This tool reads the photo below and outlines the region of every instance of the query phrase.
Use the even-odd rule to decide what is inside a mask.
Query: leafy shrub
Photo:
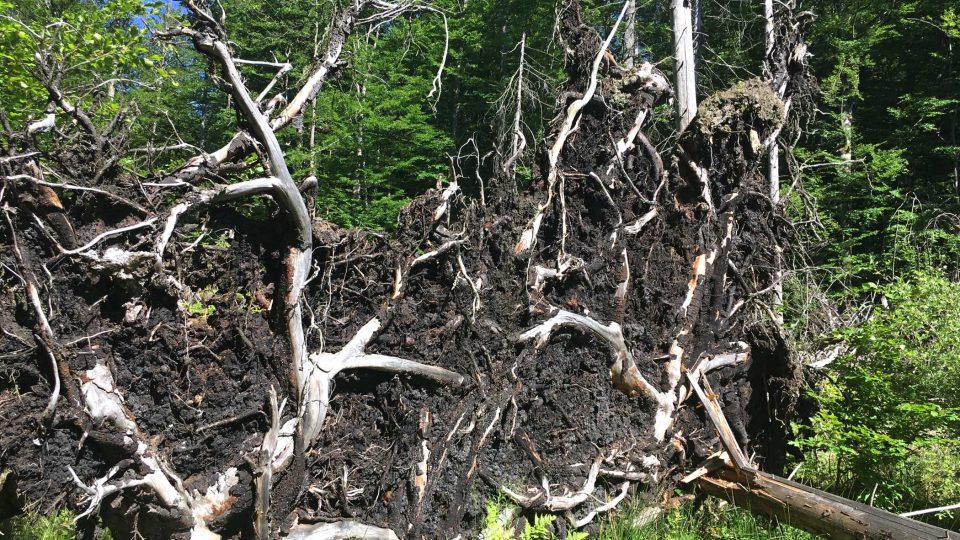
[[[935,506],[960,495],[960,390],[960,285],[929,271],[915,273],[888,286],[876,287],[883,301],[875,307],[873,315],[861,325],[841,331],[839,335],[853,350],[831,366],[830,376],[815,395],[822,407],[812,422],[812,429],[798,443],[809,452],[812,464],[804,467],[806,479],[836,492],[894,510]]]
[[[517,538],[521,540],[554,540],[558,537],[552,532],[551,525],[558,518],[554,515],[546,514],[534,516],[533,522],[526,522],[518,537],[515,536],[513,523],[518,515],[518,509],[502,496],[498,496],[487,501],[484,526],[479,538],[483,540],[513,540]],[[583,540],[587,537],[586,533],[575,531],[567,531],[566,540]]]
[[[74,522],[73,523],[74,514],[68,510],[62,509],[55,513],[48,515],[28,514],[14,518],[4,523],[0,523],[0,534],[11,538],[27,540],[69,540],[76,537]]]

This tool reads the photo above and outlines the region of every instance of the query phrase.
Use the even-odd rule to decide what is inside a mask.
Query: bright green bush
[[[71,540],[78,537],[75,521],[75,513],[66,508],[62,508],[50,514],[42,514],[32,511],[7,520],[0,521],[0,538],[16,540]],[[112,540],[112,536],[108,531],[104,531],[97,538],[101,540]]]
[[[56,513],[48,515],[28,514],[14,518],[5,522],[0,522],[0,531],[5,537],[20,540],[69,540],[76,537],[73,513],[66,509],[62,509]]]
[[[960,497],[960,370],[960,284],[942,278],[933,271],[923,271],[878,289],[878,302],[871,317],[861,325],[841,331],[840,336],[853,350],[834,364],[816,396],[822,408],[812,421],[812,429],[798,443],[809,453],[809,462],[800,471],[809,480],[835,492],[896,511],[935,506]]]
[[[519,516],[518,508],[501,495],[487,500],[485,519],[483,528],[478,538],[484,540],[556,540],[557,536],[552,533],[551,526],[558,517],[551,514],[534,515],[533,522],[527,521],[521,530],[518,538],[515,534],[515,519]],[[567,540],[585,540],[588,535],[579,531],[568,531],[566,536]]]

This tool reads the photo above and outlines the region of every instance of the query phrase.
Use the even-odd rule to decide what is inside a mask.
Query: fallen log
[[[811,532],[825,534],[834,539],[960,539],[960,534],[822,491],[775,475],[748,468],[743,469],[723,468],[712,474],[700,477],[697,482],[698,488],[705,493],[724,499],[751,512],[769,515],[791,525]]]
[[[755,514],[764,514],[809,532],[825,534],[834,539],[928,539],[960,538],[960,534],[858,502],[854,501],[759,470],[746,459],[712,390],[701,387],[709,383],[698,366],[686,373],[688,383],[699,399],[725,450],[711,456],[697,469],[680,481],[685,484],[695,482],[700,491],[726,500]]]

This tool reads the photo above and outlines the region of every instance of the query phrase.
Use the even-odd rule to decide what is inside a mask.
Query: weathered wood
[[[689,384],[701,401],[711,421],[717,430],[722,444],[736,467],[742,469],[749,468],[748,462],[741,450],[717,400],[716,394],[711,391],[709,393],[705,392],[697,380],[701,376],[699,372],[694,375],[687,371],[687,377]],[[705,377],[703,378],[704,384],[708,384]]]
[[[693,28],[691,14],[690,0],[673,0],[672,9],[673,15],[675,95],[675,105],[677,110],[678,130],[683,131],[696,115],[697,110],[696,87],[696,78],[693,45]]]
[[[860,503],[763,472],[751,469],[737,470],[726,468],[698,479],[698,487],[705,493],[722,498],[751,512],[769,515],[793,526],[815,533],[824,534],[833,539],[883,539],[887,540],[960,539],[960,534]]]

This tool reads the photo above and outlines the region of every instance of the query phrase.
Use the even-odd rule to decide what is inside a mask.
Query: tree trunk
[[[634,63],[637,55],[636,34],[636,0],[628,0],[626,9],[624,34],[623,41],[623,58],[622,62],[624,66],[630,68],[634,67]]]
[[[678,121],[678,127],[681,132],[689,125],[697,111],[696,84],[695,64],[693,46],[693,30],[690,0],[673,0],[672,8],[673,16],[675,95],[675,104]]]
[[[718,474],[700,477],[696,485],[706,493],[726,500],[753,513],[768,515],[807,531],[826,535],[831,539],[910,540],[960,539],[960,534],[821,491],[774,475],[754,470],[722,469]]]
[[[764,0],[765,34],[765,54],[764,69],[767,77],[772,84],[776,84],[773,75],[775,67],[772,62],[776,41],[774,11],[774,0]],[[780,193],[779,148],[778,141],[774,140],[769,149],[768,164],[768,173],[769,191],[771,202],[775,205],[780,205]],[[776,271],[777,275],[774,287],[772,303],[776,320],[782,325],[783,319],[780,309],[783,303],[783,259],[781,255],[776,262]]]

